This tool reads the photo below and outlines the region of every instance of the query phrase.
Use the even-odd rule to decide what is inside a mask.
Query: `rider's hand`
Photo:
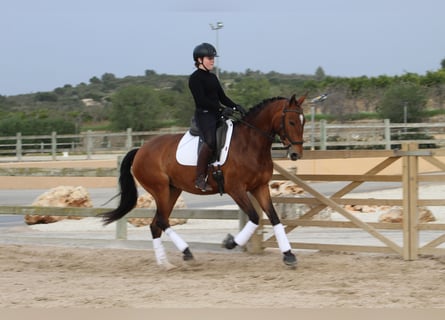
[[[228,108],[224,108],[222,112],[222,116],[225,118],[228,118],[232,116],[234,112],[235,111],[231,108],[227,107]]]
[[[238,105],[234,108],[239,112],[240,112],[240,113],[243,117],[247,112],[242,106]]]

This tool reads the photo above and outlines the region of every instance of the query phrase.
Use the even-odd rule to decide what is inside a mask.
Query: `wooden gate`
[[[282,220],[288,233],[299,227],[312,226],[334,228],[360,228],[381,242],[384,246],[347,245],[292,242],[292,247],[302,249],[396,253],[400,254],[406,260],[415,260],[419,254],[445,254],[445,248],[438,248],[445,240],[445,233],[419,248],[419,230],[440,230],[445,231],[445,224],[438,224],[420,223],[418,217],[418,207],[423,206],[445,206],[445,199],[419,199],[418,188],[420,182],[445,182],[445,164],[438,157],[445,155],[445,150],[420,150],[415,142],[403,145],[402,150],[360,151],[306,151],[304,159],[335,158],[358,158],[381,157],[382,161],[370,169],[364,174],[297,174],[289,171],[275,162],[273,167],[277,173],[273,179],[278,180],[290,180],[299,186],[312,196],[300,198],[290,197],[273,197],[274,203],[297,203],[309,205],[309,210],[297,219]],[[392,223],[364,222],[343,207],[347,204],[358,204],[402,206],[404,214],[402,223]],[[366,181],[395,182],[401,182],[403,190],[403,199],[367,199],[345,198],[345,196]],[[309,185],[306,181],[350,181],[347,185],[328,197],[319,192]],[[329,207],[343,216],[348,221],[331,221],[313,220],[314,215]],[[379,229],[397,229],[403,231],[403,246],[399,245],[379,231]],[[255,237],[256,241],[262,241],[261,246],[257,243],[253,247],[258,248],[273,247],[277,246],[274,235],[263,240],[264,232],[260,231]],[[420,157],[440,171],[433,174],[420,174],[418,167]],[[378,174],[397,161],[401,162],[402,167],[401,174],[390,175]],[[262,225],[270,224],[267,219],[262,219]]]

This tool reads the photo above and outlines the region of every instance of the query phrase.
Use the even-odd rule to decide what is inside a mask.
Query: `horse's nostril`
[[[295,160],[299,159],[299,154],[295,152],[294,152],[290,154],[290,159],[293,161],[297,161]]]

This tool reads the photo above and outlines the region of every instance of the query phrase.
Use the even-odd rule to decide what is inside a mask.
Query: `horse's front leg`
[[[296,257],[291,250],[291,246],[285,231],[284,227],[281,222],[272,203],[269,188],[267,184],[252,191],[253,196],[256,198],[261,207],[264,211],[268,217],[273,227],[274,233],[280,250],[283,254],[283,260],[285,264],[291,267],[295,267],[297,263]]]
[[[241,191],[236,193],[230,194],[233,199],[237,204],[240,208],[244,212],[249,216],[249,220],[242,229],[235,237],[229,233],[223,242],[223,246],[228,249],[232,249],[238,246],[242,246],[246,245],[248,241],[252,236],[258,227],[259,221],[259,217],[246,192]]]

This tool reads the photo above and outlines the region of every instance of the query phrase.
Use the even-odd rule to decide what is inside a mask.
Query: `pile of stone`
[[[393,207],[384,205],[380,206],[374,205],[344,205],[343,207],[351,213],[381,213],[378,219],[379,222],[394,223],[401,223],[403,220],[403,208],[396,206]],[[270,182],[270,192],[272,197],[300,197],[304,196],[304,190],[297,185],[290,182],[278,181]],[[308,205],[293,203],[275,203],[275,208],[281,219],[297,219],[310,209]],[[419,222],[434,222],[436,219],[431,211],[425,207],[420,207],[418,212],[419,216]],[[332,208],[326,208],[316,215],[314,215],[313,219],[318,220],[331,220]]]
[[[32,204],[32,206],[47,207],[80,207],[89,208],[93,206],[88,192],[83,186],[59,186],[54,188],[53,188],[39,196]],[[65,219],[81,219],[80,217],[70,216],[60,216],[38,215],[26,215],[24,219],[28,225],[53,223]]]
[[[156,204],[151,194],[147,194],[139,196],[137,201],[136,208],[147,208],[154,209],[156,208]],[[150,225],[153,219],[151,218],[129,218],[128,221],[131,224],[137,227],[140,227]],[[185,224],[187,221],[187,219],[174,218],[170,218],[169,221],[170,225],[172,226],[180,224]],[[179,197],[174,207],[175,208],[186,208],[186,205],[182,197]]]

